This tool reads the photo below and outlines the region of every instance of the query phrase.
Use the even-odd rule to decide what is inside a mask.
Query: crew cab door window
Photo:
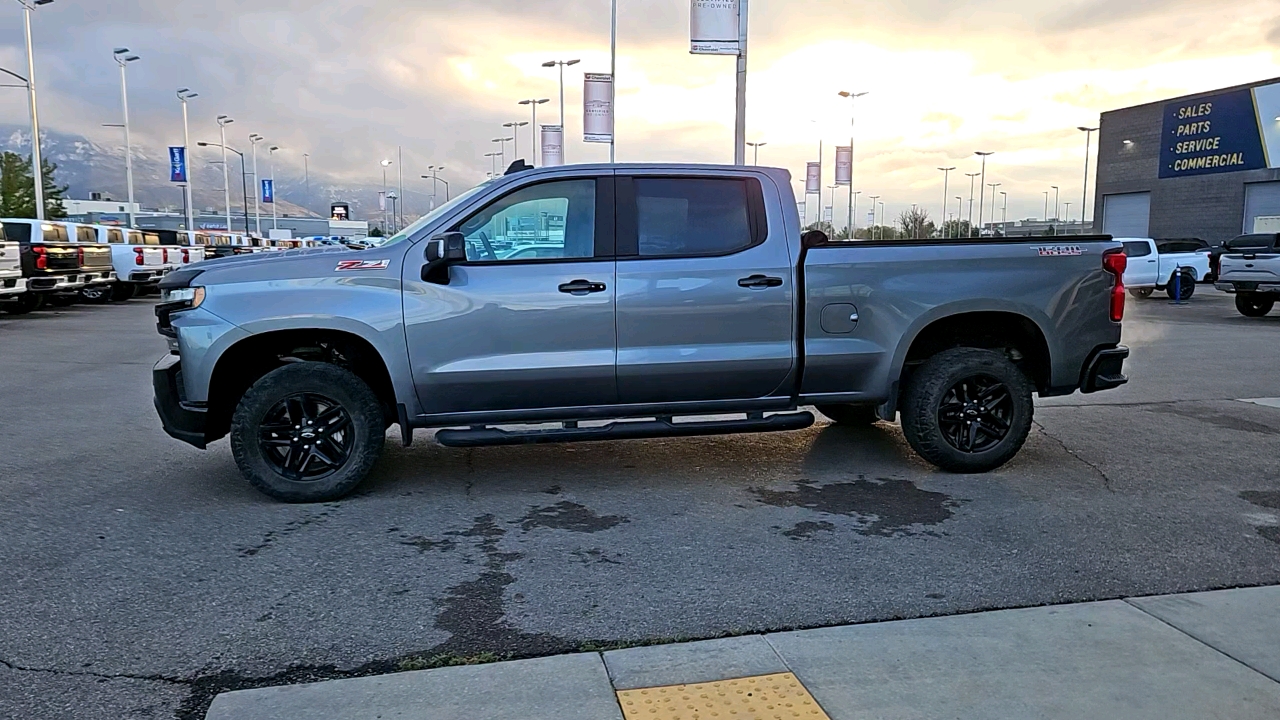
[[[749,181],[736,179],[636,178],[634,184],[636,210],[637,254],[641,257],[672,257],[722,255],[744,250],[757,242],[752,226],[752,218],[748,198]]]
[[[466,238],[467,258],[469,262],[497,262],[507,260],[589,258],[595,254],[596,181],[592,180],[569,180],[537,184],[516,191],[498,200],[463,222],[457,228]]]

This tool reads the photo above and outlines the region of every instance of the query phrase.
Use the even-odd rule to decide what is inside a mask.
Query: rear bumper
[[[17,277],[19,278],[7,278],[0,280],[0,296],[16,295],[27,291],[27,278]]]
[[[45,275],[28,278],[28,290],[38,292],[54,292],[76,290],[87,285],[79,273],[60,275]]]
[[[84,283],[88,285],[109,283],[117,281],[117,274],[113,271],[95,271],[85,273],[83,276]]]
[[[1215,283],[1215,288],[1228,293],[1245,292],[1280,293],[1280,283],[1274,282],[1263,282],[1242,281],[1238,282],[1219,282]]]
[[[157,283],[166,274],[162,271],[154,270],[143,270],[139,271],[133,271],[128,274],[127,278],[127,282],[141,284]]]
[[[1130,354],[1129,349],[1123,345],[1113,348],[1105,348],[1096,351],[1087,362],[1082,373],[1081,388],[1082,393],[1092,393],[1117,388],[1127,383],[1128,379],[1123,373],[1123,364]]]
[[[207,414],[206,409],[184,402],[181,381],[181,363],[179,357],[171,355],[163,358],[153,367],[154,404],[165,432],[172,437],[200,449],[206,449],[205,429]]]

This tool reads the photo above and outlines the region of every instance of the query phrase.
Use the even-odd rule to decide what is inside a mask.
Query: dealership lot
[[[1280,582],[1280,408],[1243,399],[1280,398],[1280,316],[1241,318],[1229,297],[1202,286],[1189,306],[1172,306],[1162,298],[1129,304],[1130,385],[1115,392],[1042,401],[1027,449],[1006,468],[981,477],[943,475],[913,456],[895,425],[853,430],[824,426],[793,434],[469,450],[438,448],[422,432],[411,449],[394,444],[356,497],[319,506],[272,503],[240,480],[225,440],[203,453],[165,437],[151,408],[150,367],[166,351],[147,300],[0,319],[0,605],[11,610],[0,615],[0,717],[199,718],[215,692],[233,688],[414,667],[448,658],[536,655],[618,643],[688,638]]]

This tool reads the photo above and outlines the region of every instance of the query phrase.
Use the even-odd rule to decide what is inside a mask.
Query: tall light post
[[[957,168],[953,166],[951,167],[940,167],[937,169],[944,172],[944,179],[943,210],[941,218],[943,222],[943,227],[945,227],[947,212],[947,208],[949,193],[949,173],[957,169]]]
[[[520,159],[518,152],[518,136],[520,128],[529,124],[529,121],[515,121],[503,124],[503,128],[509,128],[513,137],[505,139],[513,142],[513,162]],[[505,144],[503,149],[505,150]]]
[[[233,119],[225,115],[218,115],[217,122],[220,128],[220,146],[222,150],[222,164],[224,179],[224,203],[226,214],[227,232],[232,233],[228,166],[227,163],[225,129],[226,125],[233,123]],[[246,235],[248,231],[246,226]]]
[[[1068,227],[1065,229],[1069,229],[1070,219],[1070,205],[1073,203],[1069,202],[1064,203],[1065,207],[1065,213],[1064,224]]]
[[[194,174],[191,167],[188,113],[187,101],[200,95],[187,88],[179,88],[176,93],[182,108],[184,135],[184,152],[187,164],[187,176],[184,190],[186,198],[187,214],[187,229],[192,230],[196,229],[194,225],[194,212],[192,180]]]
[[[303,153],[304,167],[304,182],[306,197],[305,202],[309,204],[311,197],[309,183],[309,153]]]
[[[1000,183],[990,183],[986,185],[992,189],[993,211],[992,218],[992,222],[994,225],[995,203],[995,197],[998,186],[999,188],[1002,184]],[[981,231],[978,235],[981,236]]]
[[[382,229],[385,235],[388,230],[388,220],[387,199],[388,201],[386,170],[392,163],[390,159],[385,159],[379,162],[382,168]]]
[[[494,138],[492,142],[500,144],[499,153],[498,152],[500,158],[499,163],[502,167],[506,165],[505,158],[505,142],[514,141],[514,132],[512,137],[504,137]],[[513,144],[513,153],[517,151]]]
[[[854,216],[853,224],[847,228],[848,235],[848,239],[851,240],[855,239],[857,198],[863,191],[854,191],[851,208],[853,212],[853,218]]]
[[[830,222],[833,236],[834,234],[834,200],[835,192],[839,187],[839,185],[826,186],[831,192],[831,196],[830,205],[832,218]]]
[[[982,225],[984,214],[984,203],[985,193],[981,192],[985,182],[985,167],[987,158],[994,152],[975,151],[975,155],[982,157],[981,181],[979,185],[980,194],[979,203],[979,229]],[[978,236],[981,237],[981,231],[979,230]]]
[[[501,156],[501,152],[492,152],[484,155],[484,157],[491,158],[491,171],[490,176],[495,177],[498,175],[497,170],[497,159]]]
[[[853,176],[854,154],[854,130],[856,126],[856,102],[857,98],[867,95],[868,91],[860,92],[840,91],[838,95],[849,99],[851,103],[850,109],[851,117],[850,158],[850,174],[849,191],[850,195],[848,221],[851,238],[854,220],[853,213],[853,201],[854,187]]]
[[[954,196],[957,201],[956,223],[955,236],[957,240],[960,236],[960,225],[962,214],[963,200],[963,196]]]
[[[1044,220],[1047,224],[1049,219],[1048,216],[1048,201],[1049,191],[1043,191],[1045,198]]]
[[[242,206],[244,210],[244,226],[246,235],[250,234],[248,206],[248,194],[246,180],[247,175],[245,154],[244,153],[226,145],[225,142],[218,144],[198,141],[197,146],[204,147],[214,145],[222,148],[224,172],[224,178],[227,178],[226,152],[230,151],[238,155],[241,161],[242,197],[243,201]],[[228,212],[227,216],[228,232],[232,232],[229,208],[229,189],[228,192]],[[232,122],[228,117],[226,123]],[[220,115],[220,119],[226,117]]]
[[[876,217],[877,200],[882,196],[876,195],[872,195],[868,197],[871,201],[872,209],[872,221],[870,230],[869,239],[875,240],[876,224],[877,226]]]
[[[982,173],[965,173],[971,179],[971,190],[969,198],[969,210],[968,215],[969,233],[968,237],[973,237],[973,218],[972,218],[974,186],[975,179],[979,177]]]
[[[1055,196],[1054,205],[1054,220],[1056,221],[1060,219],[1060,205],[1059,201],[1060,197],[1060,187],[1055,185],[1050,187],[1054,192]]]
[[[275,184],[274,169],[274,152],[281,149],[277,146],[271,146],[268,148],[269,154],[269,174],[272,192],[272,230],[278,230],[278,214],[277,210],[278,202],[278,196]]]
[[[534,166],[538,166],[538,127],[536,119],[537,106],[549,102],[546,97],[541,99],[528,99],[519,101],[518,104],[523,105],[529,105],[532,111],[531,120],[531,144],[533,148],[531,154]]]
[[[611,119],[609,149],[609,162],[612,164],[616,162],[616,118],[617,114],[616,97],[617,77],[616,73],[617,39],[617,0],[611,0],[610,45],[610,86],[611,94],[610,103]]]
[[[36,84],[31,26],[31,12],[38,6],[50,4],[54,0],[17,0],[24,7],[24,21],[28,68],[28,76],[24,79],[27,86],[32,130],[32,160],[36,219],[43,221],[45,216],[42,157],[37,102]]]
[[[264,140],[264,137],[256,133],[251,133],[248,138],[251,144],[252,169],[253,185],[255,189],[254,202],[255,231],[258,237],[262,237],[261,228],[260,197],[261,192],[261,188],[256,157],[256,145]]]
[[[753,165],[758,165],[758,160],[759,148],[768,144],[767,142],[747,142],[746,145],[753,148]]]
[[[1084,224],[1087,208],[1087,198],[1089,174],[1089,158],[1091,147],[1091,134],[1100,128],[1092,128],[1085,126],[1080,126],[1076,129],[1086,134],[1086,146],[1081,211],[1081,234],[1084,234]]]
[[[1002,232],[1007,235],[1007,192],[1001,190],[1000,194],[1002,197],[1003,204],[1002,211]]]
[[[876,202],[880,210],[880,216],[879,227],[880,239],[883,240],[884,220],[885,207],[885,203],[881,202]]]
[[[559,67],[559,122],[563,130],[565,124],[564,78],[564,67],[578,64],[581,61],[577,59],[570,60],[555,60],[544,62],[541,67]]]
[[[442,166],[427,166],[432,175],[422,175],[421,178],[432,180],[432,202],[431,209],[435,210],[435,199],[437,195],[437,183],[443,183],[446,188],[446,203],[449,199],[449,183],[439,178],[438,173],[446,168]]]
[[[130,228],[135,226],[134,195],[131,143],[128,108],[126,70],[127,65],[140,59],[137,55],[131,54],[128,48],[121,47],[113,49],[113,57],[120,69],[123,119],[126,147],[126,176],[128,200],[128,220]]]

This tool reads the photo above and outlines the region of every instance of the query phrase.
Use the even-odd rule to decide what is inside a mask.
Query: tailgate
[[[40,244],[32,243],[32,253],[38,253],[42,248],[47,259],[46,271],[75,271],[80,269],[79,251],[76,245],[68,243],[48,243]]]
[[[152,246],[137,246],[143,250],[143,259],[145,267],[160,267],[164,265],[164,249]]]
[[[1247,258],[1242,255],[1226,255],[1221,258],[1219,278],[1219,282],[1252,282],[1275,283],[1280,282],[1280,252],[1254,255]]]
[[[0,278],[15,277],[21,277],[21,267],[19,253],[19,245],[15,242],[0,242]]]
[[[190,262],[194,263],[202,261],[205,259],[205,254],[206,250],[204,246],[194,246],[186,248],[189,252]]]
[[[112,266],[112,255],[110,246],[105,244],[81,244],[78,249],[83,252],[83,268],[91,270],[110,270]]]

